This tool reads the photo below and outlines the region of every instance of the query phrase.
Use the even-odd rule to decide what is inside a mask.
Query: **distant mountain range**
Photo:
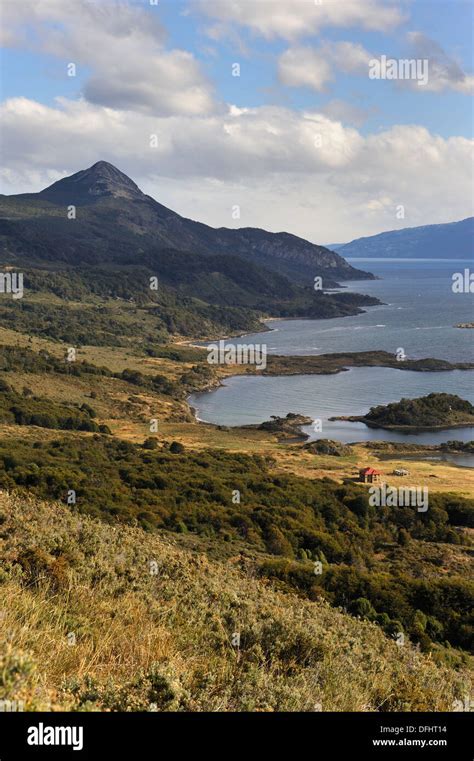
[[[359,238],[345,244],[334,244],[333,248],[345,257],[363,258],[368,257],[393,258],[469,259],[473,257],[474,216],[463,220],[456,222],[407,228],[389,231],[372,236]]]
[[[0,252],[9,259],[27,258],[42,261],[61,261],[72,264],[133,264],[159,257],[159,250],[171,249],[192,254],[236,256],[290,278],[294,282],[311,286],[316,276],[326,278],[325,285],[334,285],[335,281],[373,277],[354,268],[335,252],[288,233],[272,233],[256,228],[215,228],[183,217],[144,194],[132,180],[111,164],[100,160],[91,167],[59,181],[39,193],[0,197]],[[67,216],[67,208],[72,205],[77,207],[76,219],[72,222]]]

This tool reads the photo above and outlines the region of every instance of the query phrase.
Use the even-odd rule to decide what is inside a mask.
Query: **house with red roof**
[[[380,481],[381,473],[380,471],[371,467],[367,467],[359,470],[359,481],[366,483],[375,483]]]

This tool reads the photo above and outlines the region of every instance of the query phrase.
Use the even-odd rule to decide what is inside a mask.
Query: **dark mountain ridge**
[[[54,257],[71,264],[90,262],[93,250],[100,256],[97,263],[131,263],[130,258],[138,262],[143,253],[166,248],[208,255],[227,254],[238,256],[286,276],[298,283],[312,286],[316,276],[324,277],[326,287],[334,286],[337,280],[367,279],[374,276],[354,268],[339,254],[286,232],[272,233],[256,228],[215,228],[183,217],[144,194],[132,180],[114,166],[104,161],[99,161],[91,167],[60,180],[37,194],[24,194],[13,196],[0,196],[0,250],[7,259],[17,260],[25,256],[35,260],[50,260]],[[68,206],[78,206],[73,230],[67,215]]]
[[[59,340],[74,334],[77,343],[124,344],[143,334],[143,320],[147,326],[145,342],[151,346],[177,334],[201,338],[260,330],[263,316],[311,319],[359,314],[364,306],[379,303],[377,299],[348,291],[328,293],[314,289],[314,277],[321,276],[324,288],[334,287],[341,278],[372,277],[354,269],[341,256],[286,233],[275,234],[256,229],[216,229],[180,216],[143,193],[131,179],[106,161],[62,179],[39,193],[0,197],[0,257],[4,265],[20,269],[25,275],[26,298],[20,300],[2,299],[0,320],[14,329]],[[159,289],[150,289],[150,277],[158,278]],[[63,301],[61,305],[50,301],[48,293]],[[71,312],[71,301],[81,306]]]

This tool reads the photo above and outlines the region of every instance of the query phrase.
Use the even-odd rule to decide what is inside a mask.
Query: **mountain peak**
[[[26,220],[36,199],[40,201],[34,223],[40,228],[39,216],[44,220],[44,247],[34,244],[34,252],[42,250],[51,258],[53,248],[60,247],[59,259],[73,263],[81,261],[108,263],[129,263],[134,254],[142,261],[154,256],[158,250],[163,250],[213,256],[227,254],[234,260],[239,257],[302,284],[313,283],[315,275],[324,276],[326,288],[340,279],[373,278],[370,274],[354,268],[338,254],[289,233],[273,233],[257,228],[214,228],[181,216],[142,192],[129,177],[109,162],[99,160],[91,166],[57,182],[39,193],[17,196],[21,208],[24,203]],[[57,220],[58,226],[54,224],[48,209],[44,210],[44,200],[64,210],[70,205],[91,207],[90,212],[80,215],[81,222],[72,226],[70,235],[66,235],[68,252],[61,249],[65,242],[63,220]],[[5,245],[0,236],[0,254]]]
[[[88,168],[56,182],[37,195],[53,203],[65,203],[81,205],[93,204],[107,197],[122,198],[130,200],[145,197],[137,185],[125,174],[108,162],[100,160]]]

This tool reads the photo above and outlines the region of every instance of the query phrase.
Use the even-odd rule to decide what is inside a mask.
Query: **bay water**
[[[378,297],[384,304],[367,308],[363,315],[327,320],[270,320],[267,324],[269,331],[226,340],[226,344],[265,344],[269,354],[294,355],[313,355],[333,352],[383,350],[395,353],[401,349],[408,358],[417,359],[431,357],[457,362],[474,362],[474,330],[455,327],[458,323],[473,322],[473,294],[452,292],[453,274],[470,267],[470,263],[462,260],[350,260],[355,266],[372,272],[381,279],[350,282],[348,289]],[[474,429],[470,427],[427,432],[405,433],[369,428],[363,424],[329,420],[331,416],[363,415],[373,406],[438,392],[453,393],[474,403],[474,371],[419,372],[377,367],[361,367],[334,375],[266,376],[236,376],[225,381],[225,385],[213,391],[192,395],[189,400],[199,419],[218,424],[234,426],[263,422],[272,416],[296,412],[321,420],[322,432],[310,427],[305,431],[313,438],[330,438],[345,442],[380,440],[412,443],[435,444],[452,439],[470,442],[474,437]]]

